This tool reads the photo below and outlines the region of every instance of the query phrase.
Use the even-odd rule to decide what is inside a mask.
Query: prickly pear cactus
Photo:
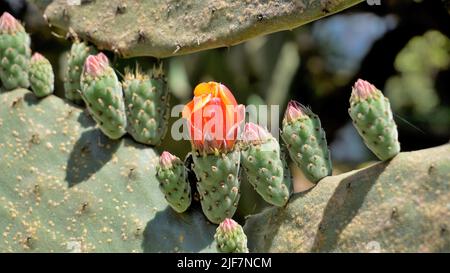
[[[135,73],[128,71],[125,76],[123,84],[123,88],[128,124],[127,130],[137,142],[145,144],[156,145],[160,144],[162,139],[166,134],[170,110],[169,103],[169,96],[167,84],[161,69],[154,70],[152,78],[144,74],[137,68]]]
[[[37,97],[43,97],[53,93],[54,87],[54,75],[52,67],[50,62],[45,57],[38,53],[35,53],[32,57],[30,62],[29,73],[29,77],[31,88]]]
[[[242,165],[249,181],[255,189],[263,198],[267,202],[276,206],[284,206],[289,199],[291,186],[291,178],[288,168],[285,169],[281,159],[279,143],[267,130],[253,123],[247,123],[244,128],[242,146]]]
[[[89,111],[103,133],[112,139],[117,139],[123,136],[126,132],[126,128],[127,122],[126,118],[124,101],[122,91],[122,87],[113,69],[109,64],[107,57],[102,53],[95,55],[91,55],[86,59],[81,78],[81,95]]]
[[[31,54],[30,43],[30,37],[23,27],[20,22],[16,20],[13,16],[6,12],[4,12],[0,19],[0,79],[5,89],[9,90],[20,87],[28,88],[29,84],[28,71]]]
[[[217,250],[222,253],[248,253],[247,242],[247,238],[241,226],[236,222],[233,219],[227,218],[217,227],[214,237],[217,245]]]
[[[325,178],[309,191],[293,195],[286,208],[270,208],[259,214],[250,217],[243,229],[248,236],[249,249],[253,252],[432,252],[450,252],[450,143],[442,146],[418,151],[401,153],[389,162],[380,162],[361,170],[354,171],[344,174]]]
[[[330,154],[327,144],[325,132],[321,125],[319,117],[308,108],[295,101],[290,101],[282,124],[281,136],[286,144],[291,158],[303,172],[304,174],[311,182],[316,183],[325,176],[331,175],[332,171],[332,166]]]
[[[218,224],[226,218],[231,218],[234,214],[237,208],[240,197],[240,182],[239,178],[240,156],[240,152],[237,148],[229,152],[223,152],[219,154],[200,154],[197,152],[193,152],[194,170],[198,179],[197,187],[200,197],[202,209],[206,217],[213,223]]]
[[[85,42],[75,41],[72,45],[71,49],[67,56],[67,65],[66,70],[64,76],[64,82],[65,98],[77,104],[82,104],[81,89],[80,82],[82,71],[86,58],[90,55],[96,54],[96,50],[92,47],[88,46]]]
[[[0,178],[0,252],[216,252],[214,237],[216,226],[209,223],[200,210],[190,209],[180,215],[167,206],[163,196],[159,190],[155,175],[158,158],[153,149],[136,143],[130,139],[110,140],[94,127],[94,122],[81,110],[52,95],[40,100],[31,91],[20,89],[0,94],[0,168],[2,174]]]
[[[400,144],[398,140],[398,136],[397,127],[395,123],[389,101],[377,88],[368,82],[360,79],[355,84],[353,88],[350,103],[349,113],[358,132],[360,134],[368,148],[381,160],[386,160],[392,158],[400,152]]]
[[[159,164],[157,167],[157,171],[156,176],[159,182],[160,189],[164,195],[169,204],[176,212],[181,213],[187,210],[191,203],[191,190],[189,182],[187,179],[187,173],[185,169],[184,162],[177,157],[166,151],[161,154]]]

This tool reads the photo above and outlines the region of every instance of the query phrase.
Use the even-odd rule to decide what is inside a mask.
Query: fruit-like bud
[[[72,45],[71,49],[67,56],[67,65],[65,69],[64,76],[64,80],[65,98],[77,104],[82,104],[83,102],[81,95],[81,90],[80,81],[83,68],[85,62],[87,57],[91,54],[95,54],[96,50],[92,47],[83,42],[75,41]]]
[[[4,12],[0,19],[0,78],[5,89],[10,90],[21,87],[24,88],[28,88],[30,84],[28,72],[31,54],[30,45],[30,38],[19,21],[16,20],[11,14]]]
[[[389,100],[383,96],[382,92],[373,85],[366,81],[359,79],[352,88],[352,93],[350,99],[350,104],[349,113],[353,121],[355,127],[363,139],[367,147],[381,160],[386,160],[391,158],[400,152],[400,144],[398,141],[398,136],[397,127],[395,123],[390,105]]]
[[[285,116],[282,123],[282,127],[281,136],[286,144],[291,158],[311,182],[316,183],[325,176],[331,175],[332,171],[332,166],[329,151],[327,145],[325,133],[322,127],[318,116],[316,115],[308,108],[295,101],[290,101]]]
[[[31,88],[37,97],[43,97],[53,93],[54,87],[54,75],[52,67],[49,61],[45,57],[38,53],[35,53],[32,57],[30,62],[29,73],[29,77]]]
[[[122,92],[122,87],[113,69],[109,65],[108,58],[102,53],[95,55],[91,55],[87,57],[81,79],[81,95],[86,104],[89,111],[103,133],[112,139],[117,139],[123,136],[126,132],[127,121],[126,117],[124,100]]]
[[[233,219],[227,218],[222,222],[221,222],[217,229],[214,237],[217,245],[217,250],[222,253],[248,253],[247,238],[241,226],[236,222]]]
[[[291,176],[287,167],[281,158],[280,147],[278,142],[265,128],[253,123],[247,123],[244,128],[242,142],[241,161],[249,182],[265,201],[276,206],[284,206],[289,199],[291,187]]]
[[[160,163],[157,167],[157,171],[156,176],[159,181],[159,187],[165,198],[169,204],[176,212],[181,213],[187,210],[191,203],[191,189],[188,181],[184,164],[179,158],[164,150],[160,157]]]

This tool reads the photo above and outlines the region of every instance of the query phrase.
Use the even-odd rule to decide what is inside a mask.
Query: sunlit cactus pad
[[[94,122],[79,108],[52,95],[38,100],[32,92],[23,88],[0,94],[0,248],[0,252],[203,252],[216,252],[214,240],[215,226],[207,222],[201,211],[192,209],[182,214],[178,214],[168,207],[160,191],[155,176],[155,167],[158,162],[158,157],[154,150],[126,138],[116,141],[110,140],[94,127]]]
[[[316,187],[306,192],[293,195],[286,208],[271,208],[249,218],[243,230],[248,236],[249,248],[251,252],[450,252],[450,143],[439,147],[412,152],[401,153],[389,162],[380,162],[364,169],[325,178],[318,183]]]
[[[119,0],[102,1],[62,0],[33,0],[44,12],[47,20],[50,25],[66,30],[72,29],[77,35],[96,44],[98,48],[114,51],[125,57],[142,56],[164,57],[188,53],[213,48],[230,46],[262,34],[292,29],[344,9],[363,1],[361,0],[303,0],[295,1],[275,0],[269,1],[185,0],[181,1],[167,0],[149,0],[141,1]]]

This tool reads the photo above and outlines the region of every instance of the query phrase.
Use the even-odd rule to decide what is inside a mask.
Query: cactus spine
[[[159,182],[159,187],[169,204],[176,212],[181,213],[187,210],[191,203],[191,190],[190,185],[186,179],[186,173],[184,163],[177,157],[166,151],[160,155],[160,163],[157,167],[157,172],[156,176]]]
[[[54,87],[54,75],[52,67],[50,62],[45,57],[38,53],[35,53],[31,59],[30,63],[29,76],[30,83],[32,91],[34,92],[37,97],[43,97],[53,93]]]
[[[326,135],[321,125],[319,117],[308,108],[295,101],[290,101],[283,120],[281,136],[287,146],[291,158],[303,172],[304,174],[311,182],[316,183],[325,176],[331,175],[332,171],[332,165],[329,151],[327,146]]]
[[[20,87],[28,88],[30,84],[28,75],[29,65],[31,55],[30,44],[30,37],[21,24],[11,14],[4,12],[0,19],[0,78],[4,87],[8,90]]]
[[[393,119],[393,115],[390,105],[389,100],[383,96],[382,92],[373,85],[366,81],[359,79],[354,85],[350,99],[350,104],[349,113],[353,121],[355,127],[369,149],[381,160],[386,160],[392,158],[400,152],[400,144],[398,140],[398,134],[396,125]]]
[[[166,133],[169,116],[169,98],[167,84],[161,69],[154,71],[152,78],[143,74],[138,67],[134,73],[127,72],[123,83],[123,87],[126,109],[128,124],[127,130],[136,141],[146,144],[155,145],[159,144]]]
[[[288,169],[284,168],[283,163],[280,157],[280,147],[278,141],[265,129],[253,123],[247,123],[244,128],[242,144],[242,165],[247,175],[248,180],[255,189],[263,198],[267,202],[276,206],[282,206],[286,204],[289,198],[291,185],[291,178]]]
[[[226,218],[218,227],[214,236],[215,242],[216,240],[217,248],[218,252],[225,253],[248,253],[247,238],[241,226],[236,222],[232,219]]]
[[[86,59],[89,55],[96,54],[96,50],[85,43],[76,40],[72,45],[70,52],[67,57],[67,65],[64,76],[64,82],[65,98],[77,104],[81,104],[83,101],[80,93],[81,91],[80,81],[84,63]]]
[[[89,111],[103,133],[112,139],[117,139],[123,136],[126,132],[126,120],[125,107],[123,98],[121,85],[113,69],[109,66],[109,62],[107,58],[102,52],[96,55],[90,55],[86,60],[81,78],[82,97],[86,104]]]

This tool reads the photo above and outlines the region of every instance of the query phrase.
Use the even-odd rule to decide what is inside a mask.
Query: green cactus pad
[[[11,28],[0,29],[0,78],[3,85],[6,90],[9,90],[21,87],[27,88],[30,84],[28,74],[29,64],[31,55],[30,44],[30,37],[21,24],[10,15],[5,12],[0,20],[8,20]]]
[[[285,168],[280,157],[280,147],[277,140],[267,132],[270,136],[260,142],[255,141],[245,142],[242,148],[242,165],[248,180],[265,201],[276,206],[284,206],[287,202],[289,198],[291,186],[291,176],[288,168]]]
[[[248,245],[251,252],[450,252],[450,144],[418,151],[401,153],[389,162],[380,162],[366,168],[336,176],[326,177],[311,190],[293,195],[285,208],[271,208],[249,218],[243,229],[248,236]]]
[[[216,252],[214,237],[216,226],[208,222],[200,209],[191,209],[182,214],[176,213],[170,208],[158,188],[158,182],[155,176],[158,156],[153,149],[136,143],[130,137],[112,141],[102,134],[85,112],[65,101],[52,95],[40,100],[28,90],[20,89],[0,94],[0,189],[0,252],[210,252]]]
[[[198,180],[197,187],[200,197],[202,209],[206,217],[213,223],[218,224],[226,218],[231,218],[236,211],[240,196],[240,183],[239,179],[240,151],[235,149],[227,153],[213,154],[207,154],[201,155],[197,152],[193,152],[193,160],[194,164],[193,168]]]
[[[136,141],[141,143],[153,145],[159,145],[167,130],[169,115],[169,97],[167,84],[162,73],[158,73],[158,75],[151,78],[142,74],[138,68],[135,74],[129,73],[126,74],[123,86],[128,124],[127,130]]]
[[[248,253],[247,238],[241,226],[232,219],[227,218],[217,227],[216,232],[214,236],[216,243],[218,252],[225,253]]]
[[[96,54],[96,50],[92,47],[83,42],[75,41],[72,45],[71,49],[67,56],[67,64],[66,69],[64,72],[64,82],[65,98],[77,104],[82,104],[83,102],[80,92],[81,92],[80,80],[85,60],[89,55]]]
[[[181,213],[187,210],[191,203],[191,190],[189,182],[187,180],[187,174],[185,169],[184,162],[177,157],[171,155],[165,152],[160,157],[169,157],[170,162],[165,164],[163,163],[163,159],[160,160],[160,163],[157,167],[157,172],[156,176],[159,181],[159,186],[166,199],[169,204],[176,212]]]
[[[327,146],[326,135],[321,125],[319,117],[308,108],[296,102],[291,101],[282,125],[281,137],[286,144],[291,158],[303,172],[306,178],[315,183],[327,176],[331,175],[332,171],[332,165],[329,151]],[[292,118],[287,116],[290,110],[299,112]]]
[[[84,69],[81,78],[82,97],[86,104],[89,111],[103,133],[112,139],[117,139],[123,136],[126,132],[126,128],[127,122],[126,117],[124,100],[122,94],[122,87],[113,69],[106,63],[97,76],[90,74]],[[88,61],[87,59],[85,63],[85,68]],[[100,55],[92,56],[89,57],[95,57]],[[105,59],[107,57],[103,55]]]
[[[359,80],[353,89],[350,101],[349,115],[351,116],[354,125],[367,147],[381,160],[386,160],[392,158],[400,152],[400,144],[398,140],[398,136],[397,127],[395,123],[389,101],[386,97],[383,96],[382,92],[366,81]],[[358,95],[357,90],[363,90],[368,93],[362,96]]]
[[[30,62],[29,74],[29,78],[32,91],[34,92],[37,97],[43,97],[53,93],[54,87],[54,75],[52,67],[48,59],[37,53],[33,57]]]
[[[69,1],[31,0],[42,9],[49,24],[68,31],[72,30],[80,36],[94,42],[99,48],[116,52],[124,57],[147,56],[152,56],[160,58],[183,54],[220,47],[228,47],[263,34],[271,33],[283,30],[290,30],[360,3],[364,0],[319,0],[297,1],[276,0],[264,1],[246,1],[188,0],[179,1],[157,0],[147,1],[125,0],[93,1],[80,1],[81,5],[75,5]]]

